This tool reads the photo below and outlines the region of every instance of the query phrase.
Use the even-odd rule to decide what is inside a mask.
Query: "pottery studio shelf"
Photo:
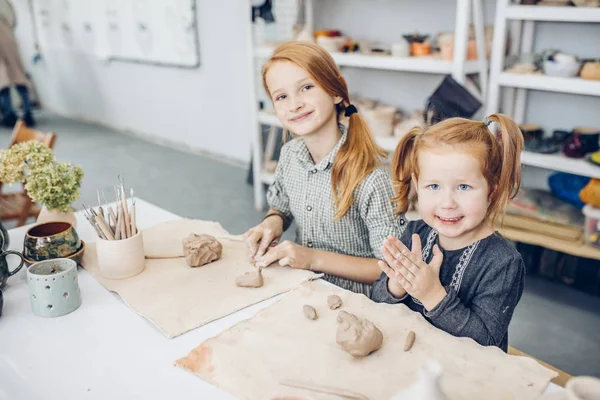
[[[505,10],[505,16],[507,19],[520,20],[545,21],[570,22],[600,22],[600,8],[580,7],[563,7],[541,6],[509,5]]]
[[[563,172],[594,178],[600,179],[600,166],[596,166],[582,159],[577,159],[569,158],[561,154],[541,154],[528,151],[523,151],[521,154],[521,160],[522,164],[550,170]]]
[[[594,96],[600,96],[600,81],[586,80],[581,78],[575,77],[570,78],[566,77],[557,77],[544,75],[524,74],[519,74],[504,72],[499,74],[498,82],[501,86],[546,91]]]
[[[453,62],[442,59],[436,56],[410,57],[397,57],[386,55],[370,55],[355,53],[331,52],[332,57],[338,66],[399,71],[439,74],[451,74],[453,71]],[[275,47],[265,46],[255,49],[255,56],[258,58],[269,58]],[[478,61],[466,61],[464,67],[466,74],[473,74],[478,72],[481,68]]]
[[[581,159],[574,159],[558,154],[540,154],[528,151],[523,151],[521,155],[521,160],[522,164],[550,170],[570,173],[588,177],[591,177],[600,179],[600,167],[591,164]],[[260,124],[282,127],[282,125],[274,114],[266,111],[260,111],[258,114],[258,120]],[[378,144],[383,148],[391,152],[394,151],[399,139],[395,137],[376,137]],[[268,183],[272,182],[271,174],[262,174],[263,182]]]
[[[513,241],[540,246],[553,250],[569,254],[580,257],[600,260],[600,249],[581,242],[576,242],[558,239],[541,234],[532,233],[512,228],[499,228],[499,232],[506,238]]]

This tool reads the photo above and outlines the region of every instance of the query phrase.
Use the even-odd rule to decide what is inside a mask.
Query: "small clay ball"
[[[315,320],[318,318],[317,312],[316,312],[315,308],[309,305],[304,305],[303,308],[303,312],[304,314],[308,319]]]

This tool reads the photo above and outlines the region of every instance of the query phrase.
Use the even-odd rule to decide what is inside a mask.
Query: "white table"
[[[25,268],[9,279],[4,291],[4,304],[3,315],[0,319],[0,400],[58,400],[81,399],[91,400],[146,399],[232,399],[233,397],[190,373],[172,365],[175,360],[185,355],[206,339],[214,336],[276,301],[281,295],[242,310],[173,339],[168,339],[152,325],[125,305],[116,294],[109,292],[85,270],[79,269],[79,282],[83,301],[81,307],[70,314],[56,318],[40,318],[31,313]],[[136,199],[137,223],[142,229],[180,217],[142,200]],[[78,213],[78,233],[85,242],[95,242],[95,233],[82,214]],[[26,227],[10,230],[11,249],[21,251]],[[547,392],[563,390],[552,383]],[[10,269],[15,268],[15,257],[9,257]]]

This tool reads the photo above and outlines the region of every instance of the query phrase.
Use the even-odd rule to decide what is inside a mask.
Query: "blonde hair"
[[[387,152],[377,145],[366,123],[358,113],[354,113],[349,118],[349,123],[346,140],[339,150],[335,157],[332,168],[331,177],[332,190],[335,209],[334,220],[339,220],[347,213],[354,201],[354,192],[366,177],[381,164],[382,158],[387,157]],[[350,103],[348,88],[345,80],[330,54],[322,48],[314,44],[306,42],[290,41],[283,44],[276,48],[269,60],[262,67],[262,79],[264,88],[270,97],[270,92],[266,82],[266,75],[270,67],[275,63],[281,61],[291,62],[307,71],[320,87],[331,96],[338,96],[343,99],[341,103],[336,105],[338,122],[341,115]]]
[[[444,145],[454,146],[465,149],[480,161],[481,171],[489,186],[489,204],[486,217],[492,226],[503,212],[508,200],[516,195],[520,187],[521,175],[520,156],[523,145],[523,136],[515,122],[504,114],[494,114],[488,117],[489,121],[498,123],[501,132],[499,139],[490,132],[486,123],[460,118],[451,118],[429,127],[423,128],[417,127],[408,132],[398,144],[394,154],[392,168],[393,182],[396,195],[394,199],[397,205],[396,212],[401,213],[407,212],[413,173],[417,180],[419,175],[418,162],[418,153],[421,149],[437,147]]]

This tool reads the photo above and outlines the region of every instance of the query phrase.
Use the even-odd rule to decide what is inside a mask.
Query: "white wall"
[[[63,114],[100,122],[126,130],[145,133],[243,161],[249,160],[252,128],[250,121],[253,104],[249,103],[249,83],[246,69],[245,23],[248,17],[247,0],[210,1],[197,0],[201,65],[199,69],[189,70],[116,62],[104,63],[84,54],[68,53],[44,53],[44,62],[35,66],[31,65],[32,43],[31,26],[25,1],[15,1],[20,21],[18,32],[28,70],[32,72],[45,107]],[[357,39],[372,39],[390,43],[408,32],[433,33],[455,29],[455,1],[441,0],[315,0],[315,29],[336,28]],[[432,92],[441,80],[442,76],[347,68],[343,70],[352,91],[394,104],[408,111],[422,107],[426,96]],[[526,120],[540,124],[549,131],[559,128],[569,129],[577,125],[600,126],[600,98],[543,92],[530,92]],[[600,24],[537,23],[535,51],[552,47],[584,57],[600,57]],[[496,0],[484,0],[485,19],[487,24],[493,24]],[[293,6],[294,0],[275,0],[280,8],[288,1]]]
[[[246,22],[249,17],[248,0],[224,1],[197,0],[197,12],[201,66],[197,69],[183,69],[130,63],[118,61],[104,62],[86,54],[61,51],[43,52],[43,62],[33,65],[31,59],[33,52],[32,24],[26,1],[14,1],[19,19],[17,34],[27,69],[32,74],[44,107],[63,115],[99,122],[120,129],[149,135],[186,145],[196,150],[203,150],[245,162],[250,159],[251,106],[249,93],[250,83],[244,67],[247,63]]]

